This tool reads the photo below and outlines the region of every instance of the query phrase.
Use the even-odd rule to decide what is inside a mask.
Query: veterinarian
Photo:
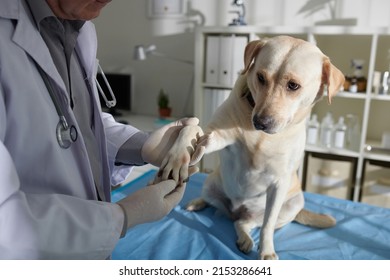
[[[182,198],[186,186],[170,180],[146,187],[116,204],[110,202],[110,187],[124,180],[133,166],[148,162],[158,166],[183,125],[197,124],[197,119],[184,119],[148,134],[133,127],[116,123],[112,116],[101,112],[95,80],[97,65],[96,55],[97,45],[94,25],[90,22],[110,0],[2,0],[0,6],[0,259],[108,259],[119,238],[125,234],[127,229],[139,224],[157,220],[165,216]]]

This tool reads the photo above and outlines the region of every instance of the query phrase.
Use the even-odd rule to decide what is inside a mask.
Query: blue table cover
[[[188,260],[199,259],[208,260],[257,259],[256,249],[259,241],[259,229],[253,230],[252,235],[256,243],[252,251],[248,254],[241,253],[235,245],[236,235],[232,221],[211,207],[198,212],[187,212],[184,207],[191,200],[199,196],[203,182],[207,175],[199,173],[191,177],[182,201],[169,215],[157,222],[139,225],[128,230],[126,236],[120,240],[112,255],[112,259],[155,260]],[[293,222],[276,231],[274,239],[276,251],[280,259],[291,260],[302,260],[306,259],[323,260],[362,259],[366,260],[375,259],[390,259],[390,209],[377,207],[364,204],[311,193],[305,193],[305,207],[313,211],[330,214],[337,219],[337,226],[327,229],[317,229],[301,225]],[[117,201],[131,193],[145,186],[154,177],[156,170],[147,172],[135,180],[112,192],[112,201]]]

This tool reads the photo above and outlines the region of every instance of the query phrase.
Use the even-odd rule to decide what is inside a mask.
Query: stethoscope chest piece
[[[69,126],[63,111],[61,107],[60,101],[58,100],[58,96],[55,91],[47,74],[43,70],[40,65],[36,64],[38,70],[46,86],[50,96],[52,100],[60,120],[56,127],[56,136],[58,143],[61,148],[68,149],[71,145],[71,144],[77,140],[78,134],[76,127],[73,125]],[[108,88],[112,98],[112,100],[108,100],[96,79],[97,87],[99,91],[106,103],[109,108],[116,106],[116,100],[115,96],[107,79],[104,74],[104,73],[99,64],[98,66],[106,84],[107,88]]]
[[[77,130],[74,125],[69,126],[65,125],[64,124],[64,123],[60,121],[57,125],[56,130],[56,134],[58,143],[60,147],[66,149],[70,147],[72,143],[76,141],[78,136]]]

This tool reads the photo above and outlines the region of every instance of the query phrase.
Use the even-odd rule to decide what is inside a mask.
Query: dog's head
[[[279,36],[269,39],[250,42],[246,47],[244,58],[245,68],[242,73],[247,76],[247,85],[249,89],[247,100],[253,108],[252,115],[253,126],[258,130],[271,134],[276,133],[295,123],[301,122],[309,113],[314,103],[321,98],[326,90],[329,102],[338,91],[344,82],[344,76],[316,46],[306,41],[286,36]]]

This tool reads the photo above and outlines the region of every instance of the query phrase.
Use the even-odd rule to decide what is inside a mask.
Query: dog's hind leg
[[[231,216],[230,209],[230,201],[225,195],[221,187],[221,182],[218,170],[208,176],[205,181],[202,192],[202,197],[191,201],[186,208],[189,211],[197,211],[202,209],[210,205],[216,208],[221,211],[229,217]]]
[[[291,197],[286,201],[284,203],[279,214],[277,222],[275,228],[276,229],[280,228],[296,219],[297,216],[299,212],[303,209],[304,205],[304,197],[302,192],[300,192]]]

